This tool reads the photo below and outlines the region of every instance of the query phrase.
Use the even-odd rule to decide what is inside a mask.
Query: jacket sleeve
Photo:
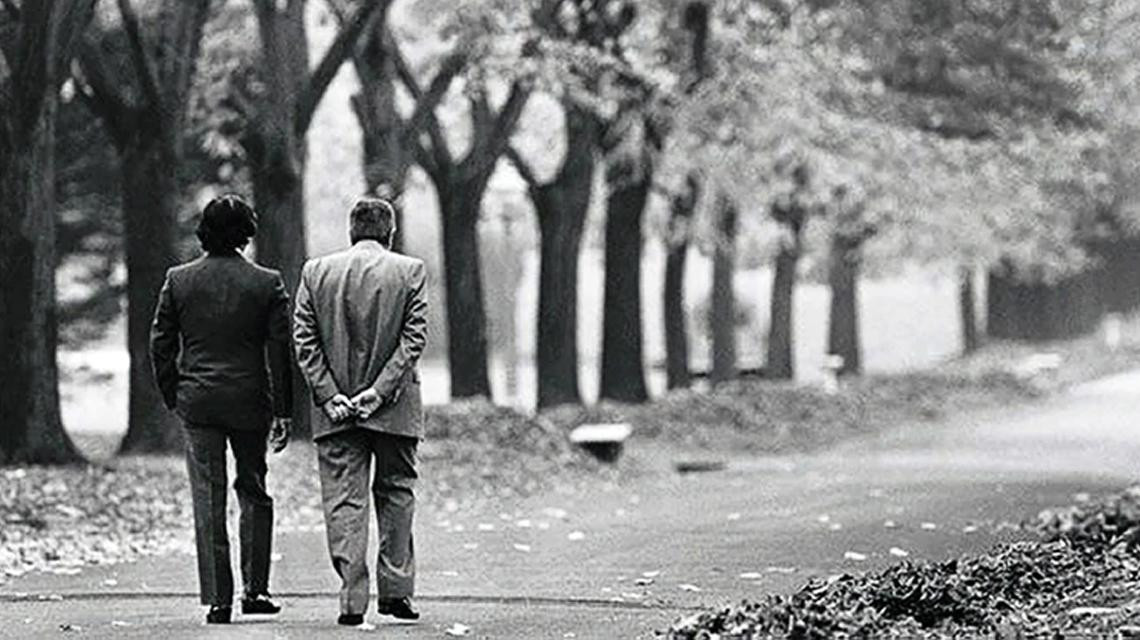
[[[178,377],[178,358],[181,346],[180,341],[180,326],[174,300],[170,273],[168,272],[160,293],[150,332],[150,352],[153,374],[166,407],[171,410],[176,409]]]
[[[271,378],[274,417],[290,417],[293,403],[293,378],[290,357],[290,301],[288,293],[280,274],[276,274],[273,283],[273,290],[270,296],[268,318],[268,339],[266,349]]]
[[[417,261],[412,268],[404,309],[398,346],[389,359],[384,365],[372,387],[384,402],[395,401],[404,375],[416,365],[425,346],[427,332],[426,309],[426,271],[423,262]]]
[[[317,314],[308,288],[306,274],[309,270],[307,266],[302,275],[296,295],[293,332],[294,348],[297,362],[312,391],[315,404],[320,407],[341,392],[333,376],[321,343]]]

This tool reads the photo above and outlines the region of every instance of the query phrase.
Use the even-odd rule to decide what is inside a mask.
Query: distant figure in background
[[[329,549],[334,568],[341,580],[339,625],[355,626],[363,624],[369,598],[369,575],[366,560],[369,529],[369,469],[374,465],[371,493],[376,505],[379,530],[378,581],[378,612],[407,620],[419,619],[411,600],[414,591],[415,563],[412,534],[417,445],[424,432],[418,362],[426,342],[425,270],[423,262],[389,250],[395,230],[395,211],[386,200],[364,197],[353,208],[350,215],[351,249],[309,261],[304,267],[297,293],[294,320],[294,346],[299,364],[324,415],[314,421],[313,430],[316,443]]]
[[[257,223],[253,209],[238,196],[226,195],[213,200],[205,207],[196,233],[206,254],[192,262],[170,269],[160,294],[151,333],[151,354],[156,380],[167,407],[178,413],[185,425],[188,468],[192,493],[201,602],[210,606],[207,623],[229,623],[232,615],[233,586],[226,518],[227,482],[226,447],[228,441],[236,462],[235,490],[240,504],[240,554],[244,593],[241,610],[245,614],[275,614],[281,609],[270,599],[268,590],[274,506],[265,486],[267,439],[277,453],[285,448],[291,427],[292,390],[289,357],[289,297],[279,272],[252,264],[240,252],[256,233]]]

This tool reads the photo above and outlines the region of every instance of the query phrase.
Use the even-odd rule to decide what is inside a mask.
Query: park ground
[[[770,439],[767,447],[699,447],[662,425],[654,437],[635,437],[616,468],[602,468],[563,448],[517,453],[524,464],[517,478],[502,475],[511,456],[474,463],[447,438],[424,448],[424,500],[416,529],[421,623],[392,626],[372,615],[381,637],[548,638],[650,638],[681,617],[746,598],[793,591],[812,578],[879,569],[906,560],[938,560],[985,551],[1000,542],[1030,537],[1018,525],[1041,510],[1117,490],[1133,481],[1140,452],[1140,369],[1078,383],[1036,399],[1003,393],[962,407],[936,404],[893,415],[894,424],[851,433],[842,441],[801,442]],[[203,626],[187,528],[173,525],[189,520],[173,460],[158,458],[122,461],[118,470],[93,468],[53,487],[51,471],[37,468],[0,470],[6,486],[39,492],[41,509],[8,510],[5,523],[28,532],[2,548],[47,556],[43,565],[14,565],[0,588],[0,637],[245,638],[355,637],[360,631],[336,629],[335,581],[325,555],[324,537],[313,497],[312,448],[298,443],[270,463],[282,520],[276,540],[273,589],[287,608],[275,621],[240,618],[228,629]],[[68,504],[84,494],[124,492],[121,483],[141,473],[145,484],[96,514]],[[677,473],[677,463],[716,462],[717,472]],[[1122,367],[1115,359],[1108,367],[1061,374],[1090,378]],[[457,417],[479,413],[459,407],[434,428],[445,432]],[[119,527],[103,544],[84,539],[85,533],[106,532],[111,521]],[[503,416],[485,412],[488,431]],[[854,402],[875,404],[874,395],[856,395]]]
[[[564,638],[648,637],[696,608],[730,602],[768,591],[789,592],[811,577],[872,569],[896,562],[900,551],[915,559],[942,559],[989,548],[997,541],[1022,537],[1015,524],[1042,509],[1119,488],[1134,479],[1140,439],[1134,416],[1140,415],[1140,371],[1082,385],[1032,407],[990,409],[945,422],[936,428],[900,430],[812,454],[741,458],[716,473],[647,475],[630,485],[601,484],[599,493],[544,493],[520,501],[511,513],[451,517],[443,512],[421,514],[417,536],[423,621],[415,626],[383,626],[383,637],[440,637],[464,624],[471,637]],[[11,582],[2,590],[5,637],[57,637],[63,629],[87,637],[356,637],[331,625],[337,608],[320,530],[293,531],[278,535],[274,585],[288,609],[274,623],[243,619],[228,629],[204,628],[194,597],[195,581],[190,555],[175,553],[119,565],[86,567],[77,575],[33,574]],[[662,456],[634,450],[629,453],[662,462]]]

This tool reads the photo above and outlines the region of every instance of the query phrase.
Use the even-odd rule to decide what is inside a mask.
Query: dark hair
[[[383,198],[365,197],[357,201],[350,213],[350,238],[353,243],[367,239],[375,240],[388,247],[395,231],[395,211],[393,205]]]
[[[210,201],[204,209],[196,231],[202,247],[207,253],[214,254],[230,253],[244,247],[257,232],[257,217],[252,207],[239,196],[232,194],[225,194]]]

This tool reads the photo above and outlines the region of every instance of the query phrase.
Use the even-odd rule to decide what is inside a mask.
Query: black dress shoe
[[[378,613],[385,615],[390,615],[402,620],[418,620],[420,616],[419,612],[414,609],[410,598],[383,599],[378,599]]]
[[[364,622],[364,614],[341,614],[337,620],[337,625],[348,626],[361,626]]]
[[[256,594],[258,595],[244,597],[242,600],[242,614],[261,614],[270,615],[279,613],[282,608],[271,600],[268,594]]]
[[[206,617],[206,622],[209,624],[228,624],[231,622],[232,612],[232,606],[221,606],[215,605],[210,607]]]

